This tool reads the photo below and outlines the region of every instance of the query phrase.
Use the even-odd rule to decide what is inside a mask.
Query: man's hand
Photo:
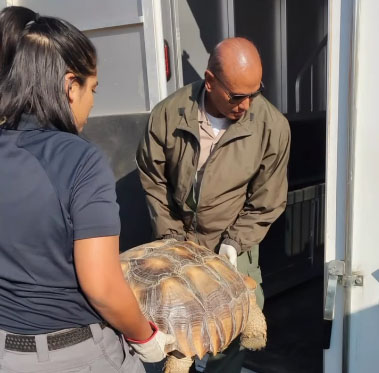
[[[219,255],[225,255],[233,266],[236,267],[237,267],[237,252],[235,248],[233,246],[225,244],[221,244],[219,252]]]

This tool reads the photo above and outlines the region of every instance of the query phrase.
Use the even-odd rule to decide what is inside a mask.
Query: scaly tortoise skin
[[[165,372],[187,372],[195,355],[201,359],[207,352],[215,354],[227,348],[231,341],[241,334],[241,344],[248,349],[260,349],[266,345],[266,325],[264,317],[256,302],[255,294],[256,284],[254,280],[237,272],[225,257],[216,254],[204,247],[188,241],[184,242],[173,240],[161,240],[139,246],[120,254],[120,260],[124,276],[130,285],[138,301],[142,311],[147,318],[157,324],[161,331],[175,335],[176,343],[174,350],[166,362]]]

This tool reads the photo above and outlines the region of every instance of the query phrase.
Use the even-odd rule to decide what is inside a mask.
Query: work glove
[[[237,252],[235,248],[231,245],[225,244],[221,244],[219,251],[219,255],[225,255],[233,266],[236,267],[237,267]]]
[[[166,334],[158,330],[158,327],[153,323],[149,321],[151,327],[153,332],[152,336],[148,339],[144,341],[139,341],[124,337],[129,344],[139,356],[140,359],[144,362],[151,363],[158,362],[164,359],[167,353],[172,351],[174,348],[174,344],[176,340],[174,336],[169,334]]]

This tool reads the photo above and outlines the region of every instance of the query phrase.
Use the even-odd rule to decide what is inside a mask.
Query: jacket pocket
[[[262,283],[262,279],[261,272],[259,264],[259,245],[255,245],[252,249],[245,252],[238,256],[237,261],[237,267],[238,271],[253,278],[258,284]]]

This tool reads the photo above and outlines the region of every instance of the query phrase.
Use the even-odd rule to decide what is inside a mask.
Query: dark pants
[[[242,368],[246,352],[246,350],[240,345],[239,338],[237,338],[230,344],[228,348],[221,353],[211,357],[208,359],[205,372],[210,373],[240,373]],[[259,247],[257,244],[250,252],[245,252],[240,255],[237,260],[237,268],[240,272],[253,278],[258,284],[256,291],[257,304],[262,310],[264,305],[264,296],[262,288],[260,284],[262,282],[260,270],[258,265]]]

